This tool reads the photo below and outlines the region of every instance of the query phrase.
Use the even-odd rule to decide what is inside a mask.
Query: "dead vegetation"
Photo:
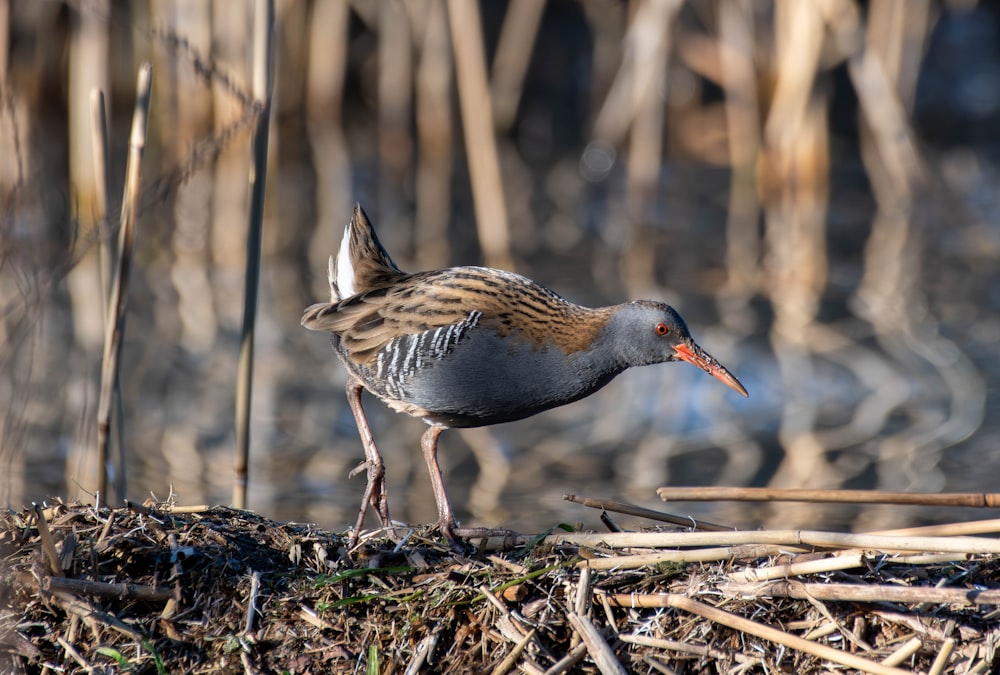
[[[221,508],[180,509],[165,503],[111,510],[75,503],[2,514],[0,530],[3,564],[0,671],[7,672],[243,672],[247,673],[396,672],[624,672],[705,673],[858,671],[885,673],[995,672],[1000,638],[1000,560],[995,539],[976,536],[917,536],[885,536],[886,548],[913,547],[896,553],[777,543],[778,533],[734,532],[557,533],[484,542],[469,556],[455,555],[420,530],[404,533],[402,544],[374,532],[354,552],[345,550],[345,538],[306,524],[276,522],[250,512]],[[997,521],[981,521],[981,526],[962,525],[962,534],[996,531]],[[690,544],[655,545],[690,536]],[[831,533],[849,545],[852,535]]]

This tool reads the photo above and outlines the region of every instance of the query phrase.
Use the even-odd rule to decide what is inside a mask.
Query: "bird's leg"
[[[351,548],[355,545],[360,534],[367,508],[370,503],[378,514],[383,527],[391,528],[385,482],[384,462],[374,442],[373,436],[362,406],[361,395],[363,387],[356,377],[349,375],[346,386],[346,395],[357,426],[366,455],[367,483],[356,524],[350,540]]]
[[[445,427],[434,424],[425,431],[421,440],[421,447],[429,472],[438,512],[437,526],[454,550],[463,553],[469,552],[470,546],[462,539],[467,538],[516,537],[521,535],[508,529],[488,528],[458,528],[445,489],[443,479],[437,457],[438,438]]]
[[[438,438],[445,427],[433,423],[423,434],[421,440],[421,448],[429,473],[438,513],[437,526],[453,548],[459,550],[464,550],[464,546],[457,538],[455,534],[455,519],[444,485],[443,479],[437,457]]]

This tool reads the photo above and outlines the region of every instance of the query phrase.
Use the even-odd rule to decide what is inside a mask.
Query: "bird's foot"
[[[385,469],[381,461],[375,462],[366,460],[362,462],[350,472],[349,477],[353,477],[366,470],[368,474],[366,487],[354,529],[349,540],[349,547],[353,549],[357,545],[362,529],[364,518],[369,504],[375,510],[383,527],[388,531],[390,536],[395,541],[399,541],[389,514],[387,495],[385,484]]]

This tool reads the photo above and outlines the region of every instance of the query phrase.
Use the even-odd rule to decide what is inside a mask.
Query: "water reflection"
[[[672,59],[659,79],[677,76],[701,95],[653,96],[635,104],[601,136],[592,127],[623,73],[622,48],[635,25],[618,5],[550,5],[543,14],[511,132],[499,135],[498,157],[509,220],[510,266],[584,305],[610,304],[632,297],[656,297],[679,307],[700,344],[734,370],[752,394],[746,401],[689,366],[650,367],[629,372],[589,399],[521,422],[445,435],[440,460],[460,519],[529,530],[598,518],[561,498],[563,493],[618,497],[658,509],[656,486],[706,484],[881,488],[899,490],[988,490],[999,468],[996,401],[988,396],[999,380],[998,210],[990,208],[1000,177],[995,157],[968,138],[966,148],[923,143],[947,124],[948,79],[934,74],[961,72],[961,54],[935,47],[951,24],[929,22],[892,56],[874,24],[864,53],[816,53],[812,81],[798,82],[797,58],[748,28],[780,22],[768,13],[745,15],[739,3],[722,3],[717,24],[707,27],[685,12],[647,47]],[[356,198],[365,204],[402,269],[483,262],[469,178],[443,3],[429,0],[401,21],[343,3],[290,4],[282,9],[253,410],[250,506],[277,518],[314,521],[339,529],[352,521],[364,482],[345,478],[363,455],[343,393],[344,375],[325,338],[298,328],[301,309],[326,296],[325,268]],[[155,62],[154,113],[122,371],[130,498],[175,494],[181,503],[229,502],[237,335],[241,312],[248,142],[244,82],[245,6],[226,6],[227,17],[175,15],[171,2],[78,9],[113,36],[134,35],[134,45],[113,40],[83,60],[123,49],[122,63]],[[71,75],[30,36],[49,33],[68,42],[78,29],[61,10],[15,2],[0,140],[3,194],[2,321],[3,498],[13,506],[54,495],[81,496],[93,486],[93,443],[101,331],[96,229],[83,164],[70,166],[68,155],[89,143],[65,123],[81,106],[57,86]],[[873,527],[977,516],[957,510],[696,504],[681,510],[719,523]],[[433,500],[417,447],[423,425],[368,400],[367,411],[386,463],[393,514],[414,523],[434,520]],[[113,149],[120,158],[134,71],[111,77]],[[394,63],[410,76],[392,117],[377,103],[390,93],[379,64]],[[483,6],[487,52],[500,49],[498,9]],[[810,14],[800,18],[818,31],[860,29],[857,15],[831,28]],[[385,43],[389,23],[406,37],[402,54]],[[865,106],[888,102],[897,116],[865,117]],[[944,91],[910,111],[919,72],[921,91]]]

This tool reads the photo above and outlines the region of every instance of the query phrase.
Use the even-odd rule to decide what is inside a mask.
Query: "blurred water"
[[[941,21],[923,67],[915,114],[930,178],[914,209],[904,262],[917,280],[896,330],[885,331],[857,306],[876,209],[851,128],[833,137],[825,236],[827,274],[810,338],[794,346],[774,337],[774,282],[757,252],[745,252],[766,278],[748,299],[726,295],[730,172],[680,152],[666,154],[655,193],[639,216],[628,212],[625,157],[588,138],[589,54],[583,41],[546,41],[569,11],[574,31],[587,32],[576,10],[559,5],[548,14],[517,122],[500,147],[516,269],[583,305],[615,304],[641,294],[670,302],[683,313],[697,341],[738,375],[752,395],[747,401],[687,364],[660,365],[628,372],[586,400],[517,423],[443,434],[441,459],[453,504],[461,521],[534,531],[561,522],[597,524],[598,514],[562,500],[563,493],[618,498],[661,509],[654,488],[664,485],[768,485],[790,475],[810,477],[813,486],[989,492],[1000,469],[997,385],[1000,380],[1000,210],[994,208],[1000,184],[995,134],[999,114],[987,97],[967,97],[964,65],[973,60],[985,78],[999,66],[1000,54],[961,47],[949,31],[997,37],[997,31]],[[340,530],[352,521],[365,485],[346,476],[364,455],[343,392],[344,375],[325,337],[299,328],[301,309],[325,296],[325,268],[355,199],[363,203],[398,265],[412,271],[442,252],[448,264],[481,264],[462,149],[456,147],[449,218],[438,235],[422,236],[415,213],[422,202],[411,175],[393,175],[379,159],[379,129],[371,95],[373,44],[355,19],[351,56],[357,69],[346,91],[343,115],[304,115],[302,99],[288,98],[296,75],[281,69],[270,169],[253,409],[249,507],[280,519],[311,521]],[[171,124],[191,83],[182,57],[176,82],[157,69],[158,108],[144,168],[147,184],[130,302],[122,374],[130,498],[175,494],[180,503],[227,503],[230,499],[235,371],[241,313],[247,133],[222,144],[218,158],[187,170],[183,161],[202,134]],[[66,271],[96,268],[93,234],[69,235],[81,208],[70,196],[64,156],[66,101],[50,93],[30,100],[39,105],[24,136],[28,185],[3,208],[3,379],[3,461],[10,467],[2,493],[11,506],[52,496],[80,496],[91,486],[100,348],[80,327],[100,303],[81,307]],[[672,510],[735,525],[788,524],[859,527],[979,517],[969,510],[674,504]],[[431,522],[436,512],[418,447],[423,425],[366,398],[369,419],[386,462],[393,516],[411,522]],[[116,106],[115,139],[121,139],[128,115],[126,103]],[[834,97],[833,112],[856,116],[855,103]],[[946,133],[975,114],[976,128]],[[182,174],[177,192],[162,189]],[[27,68],[15,47],[13,67]]]

